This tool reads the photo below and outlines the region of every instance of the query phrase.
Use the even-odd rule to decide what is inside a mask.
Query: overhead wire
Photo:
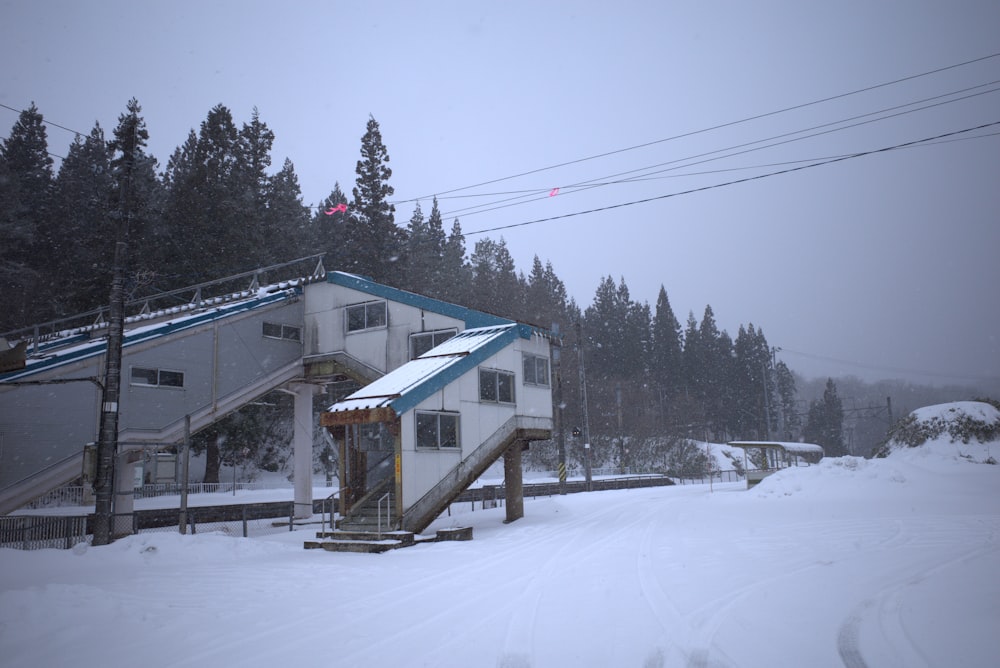
[[[465,236],[494,232],[546,222],[641,204],[758,180],[827,165],[848,160],[900,149],[921,143],[945,138],[994,126],[1000,125],[1000,120],[976,126],[899,144],[856,153],[762,174],[661,195],[548,217],[465,232]]]
[[[842,119],[706,152],[592,179],[560,186],[562,194],[569,194],[600,185],[609,185],[632,182],[633,179],[596,183],[599,179],[604,180],[635,173],[655,174],[731,157],[845,130],[965,100],[982,95],[998,92],[1000,87],[910,109],[905,108],[975,90],[1000,83],[1000,79],[986,83],[849,117]],[[467,216],[540,200],[546,197],[526,198],[546,193],[548,189],[537,188],[519,196],[471,206],[447,212],[443,216],[449,217],[461,213]],[[658,172],[649,172],[657,167],[686,163]],[[754,146],[765,142],[774,142],[763,146]],[[695,162],[689,162],[703,157],[708,159]],[[887,114],[876,118],[868,118],[878,114]],[[856,123],[849,122],[866,118]],[[898,113],[888,114],[891,110]]]
[[[668,137],[539,168],[474,184],[419,197],[395,201],[399,204],[418,201],[451,194],[571,165],[593,160],[697,135],[758,120],[860,94],[918,79],[995,58],[1000,57],[1000,52],[995,53],[873,85],[768,112],[763,113]]]

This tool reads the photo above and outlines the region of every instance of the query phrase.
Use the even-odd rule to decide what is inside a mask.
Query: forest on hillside
[[[126,291],[130,300],[320,253],[327,268],[362,274],[387,285],[560,331],[560,364],[553,369],[562,393],[561,421],[567,435],[584,426],[583,392],[595,466],[672,471],[691,466],[692,457],[678,457],[690,439],[801,439],[822,444],[830,455],[867,454],[876,443],[856,445],[844,435],[845,407],[831,379],[804,404],[796,387],[801,380],[774,355],[759,324],[741,325],[735,337],[718,328],[711,305],[679,321],[663,285],[654,305],[632,299],[624,277],[603,277],[589,306],[571,299],[551,263],[536,256],[527,272],[516,267],[503,239],[482,238],[468,249],[459,220],[443,221],[435,198],[426,213],[418,202],[406,218],[396,218],[389,155],[376,120],[370,117],[361,137],[354,184],[348,196],[337,181],[317,207],[304,204],[293,162],[273,167],[271,151],[275,136],[256,110],[239,126],[226,106],[216,105],[162,165],[145,151],[149,137],[138,100],[130,100],[109,137],[97,122],[87,135],[77,135],[55,170],[42,113],[33,105],[21,113],[0,148],[0,333],[90,310],[108,302],[116,243],[127,243]],[[256,466],[281,469],[288,451],[287,407],[279,397],[269,406],[247,408],[198,436],[217,466],[249,446]],[[529,462],[539,468],[555,468],[555,448],[533,447]],[[568,435],[570,467],[582,463],[583,438]],[[329,452],[317,447],[317,467],[330,469]],[[873,408],[873,424],[890,419]]]

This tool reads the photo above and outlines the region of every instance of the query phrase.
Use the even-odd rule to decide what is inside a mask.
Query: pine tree
[[[650,362],[651,374],[664,422],[668,424],[672,421],[671,408],[677,401],[683,389],[683,364],[681,340],[681,326],[673,311],[665,288],[661,285],[652,322]]]
[[[342,192],[339,182],[335,182],[334,188],[330,195],[318,206],[312,220],[312,244],[314,251],[325,253],[324,261],[327,268],[334,270],[347,270],[347,255],[349,250],[345,244],[347,222],[349,214],[346,208],[348,201],[346,195]],[[339,205],[345,205],[345,211],[338,210]]]
[[[162,198],[162,190],[156,174],[157,160],[145,152],[149,136],[138,100],[132,98],[126,105],[126,111],[121,114],[108,147],[111,157],[112,189],[110,210],[113,218],[126,217],[124,231],[128,239],[129,249],[127,288],[130,295],[148,288],[147,284],[155,274],[156,268],[152,261],[153,249],[150,243],[151,231],[160,218],[157,207]]]
[[[394,206],[388,200],[394,193],[394,189],[388,182],[393,172],[388,166],[389,155],[383,143],[378,122],[370,116],[361,146],[361,157],[356,166],[357,179],[353,192],[353,202],[351,214],[347,226],[347,242],[352,251],[348,270],[368,276],[376,281],[396,285],[403,276],[400,262],[404,241],[402,232],[394,223]]]
[[[498,242],[485,238],[476,243],[470,262],[472,273],[472,285],[471,304],[475,308],[509,318],[518,319],[523,310],[524,298],[524,281],[517,276],[515,264],[503,238]]]
[[[263,249],[258,261],[262,265],[277,264],[316,253],[311,242],[309,209],[303,204],[300,185],[291,160],[286,159],[281,169],[267,180],[266,205],[262,213],[263,225]]]
[[[472,301],[471,289],[472,281],[472,269],[466,258],[466,251],[465,240],[459,221],[455,219],[448,237],[443,248],[438,287],[436,296],[445,301],[458,304],[471,305]]]
[[[404,281],[406,289],[420,294],[431,295],[434,291],[434,279],[440,269],[441,257],[443,250],[443,238],[433,238],[429,222],[425,220],[419,201],[415,207],[407,228],[407,243],[405,257],[405,276]],[[440,215],[438,211],[438,219],[440,222]]]
[[[3,208],[0,226],[3,242],[0,246],[0,332],[25,325],[49,315],[42,299],[35,293],[43,287],[43,278],[52,274],[46,266],[48,237],[55,232],[50,228],[50,208],[53,184],[52,159],[48,153],[46,129],[37,107],[33,104],[21,113],[0,150],[0,204]]]
[[[244,271],[252,266],[255,253],[252,236],[246,230],[255,226],[256,216],[238,170],[239,150],[239,135],[229,110],[221,104],[210,110],[196,137],[192,132],[185,144],[177,150],[169,162],[164,180],[167,189],[164,233],[161,237],[163,255],[162,263],[175,276],[174,285],[187,285]]]
[[[50,255],[56,275],[71,277],[50,299],[58,315],[71,315],[106,304],[109,292],[116,234],[116,218],[111,215],[113,184],[110,153],[101,125],[95,124],[89,135],[76,137],[60,167],[55,183],[52,216],[60,232],[50,240]]]
[[[838,457],[848,454],[843,441],[843,410],[842,403],[837,394],[836,386],[831,378],[827,380],[822,400],[812,402],[809,409],[806,425],[803,430],[803,435],[806,441],[820,445],[824,448],[826,456]]]

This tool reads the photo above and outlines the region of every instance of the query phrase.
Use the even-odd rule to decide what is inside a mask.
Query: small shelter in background
[[[795,466],[806,466],[819,462],[825,454],[823,448],[817,444],[794,442],[764,441],[732,441],[727,444],[732,447],[744,449],[744,464],[748,489],[754,486],[766,477],[783,468]],[[748,450],[755,450],[761,454],[757,459],[758,466],[751,468]]]

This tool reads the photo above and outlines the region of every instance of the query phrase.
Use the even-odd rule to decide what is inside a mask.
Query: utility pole
[[[558,454],[559,493],[564,496],[567,492],[566,487],[567,474],[566,469],[566,454],[565,433],[563,411],[563,393],[561,373],[561,344],[556,341],[559,334],[559,323],[553,323],[552,330],[554,336],[553,341],[550,345],[551,355],[553,365],[554,399],[556,406],[555,416]]]
[[[115,459],[117,452],[122,352],[124,329],[125,276],[131,213],[131,204],[129,197],[138,146],[138,106],[130,107],[132,131],[131,141],[119,147],[123,154],[119,185],[118,228],[115,249],[109,311],[108,342],[105,361],[106,365],[102,396],[99,437],[97,447],[97,468],[94,485],[95,497],[95,513],[93,546],[108,545],[113,539],[113,495],[115,487]]]
[[[575,325],[577,340],[579,371],[584,429],[583,433],[585,454],[585,475],[587,491],[593,491],[592,479],[591,450],[587,394],[583,342],[580,322],[578,321]]]

